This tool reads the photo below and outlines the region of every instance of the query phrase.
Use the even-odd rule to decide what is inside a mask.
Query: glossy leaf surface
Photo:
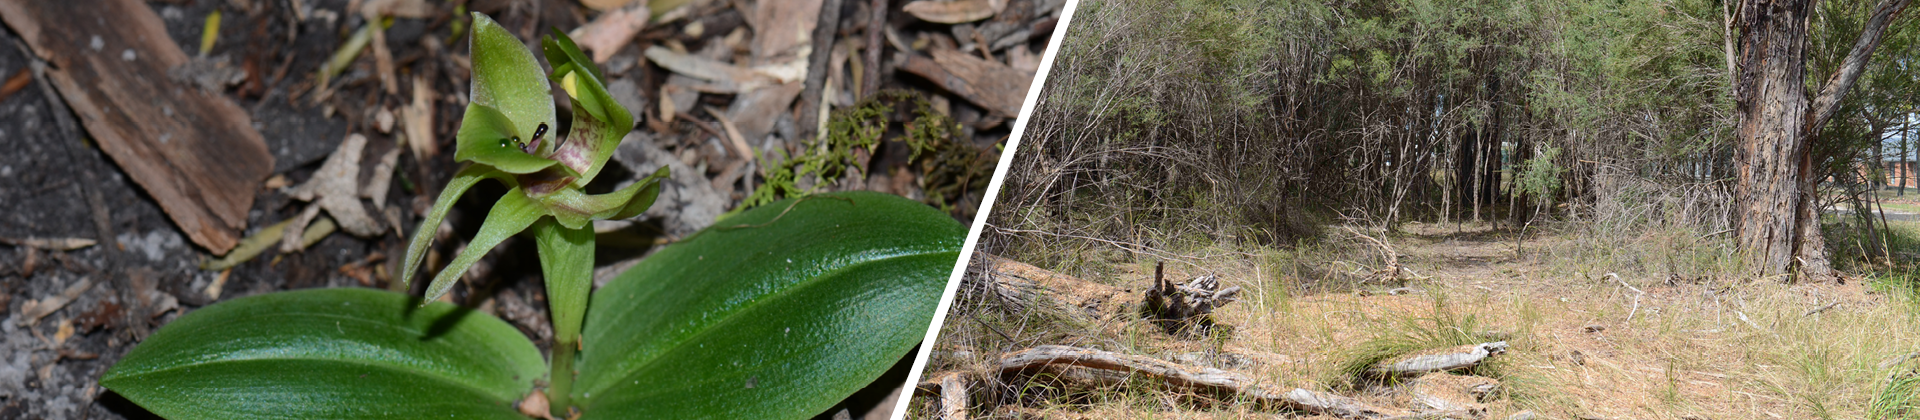
[[[547,369],[538,350],[515,328],[489,315],[443,303],[420,306],[418,301],[400,294],[368,289],[309,289],[241,298],[193,311],[162,328],[120,360],[102,379],[100,383],[153,412],[174,420],[258,418],[367,419],[469,418],[525,419],[511,407]]]
[[[965,236],[962,226],[943,213],[903,197],[867,192],[847,192],[776,202],[739,214],[682,242],[664,248],[594,293],[585,325],[583,359],[574,395],[585,409],[583,418],[806,418],[824,410],[879,376],[922,338]]]

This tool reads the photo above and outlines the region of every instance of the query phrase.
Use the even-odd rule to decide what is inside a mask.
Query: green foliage
[[[1562,177],[1566,169],[1557,162],[1561,150],[1553,146],[1543,146],[1537,150],[1535,155],[1526,161],[1516,182],[1518,189],[1536,203],[1542,205],[1551,204],[1561,189]]]
[[[589,418],[762,418],[801,417],[822,411],[880,375],[923,337],[958,254],[966,230],[951,218],[924,205],[890,195],[867,192],[843,192],[791,199],[751,209],[645,260],[596,292],[587,324],[578,395]]]
[[[182,317],[125,357],[101,382],[162,416],[177,419],[280,418],[525,418],[512,406],[542,382],[556,418],[802,418],[819,412],[874,380],[919,341],[958,253],[965,230],[949,217],[922,204],[883,194],[856,192],[790,199],[745,212],[656,253],[591,297],[595,237],[589,221],[638,216],[654,203],[665,168],[615,192],[593,195],[583,191],[633,125],[630,114],[606,93],[599,72],[562,33],[542,41],[553,72],[541,80],[538,65],[518,40],[485,15],[473,15],[474,96],[459,133],[457,159],[471,163],[453,177],[409,244],[401,284],[409,283],[452,203],[481,180],[492,179],[509,186],[466,248],[434,278],[423,301],[387,292],[342,289],[282,292],[221,303]],[[529,229],[537,245],[555,334],[550,364],[542,367],[538,350],[512,327],[486,314],[431,301],[445,294],[466,270],[506,238]],[[881,106],[843,127],[834,157],[843,170],[852,148],[876,146],[890,110]],[[549,79],[565,90],[575,112],[568,136],[545,137],[553,127]],[[939,154],[939,138],[956,132],[950,120],[934,120],[915,120],[944,127],[910,127],[913,146]],[[583,369],[573,369],[578,351]]]
[[[126,355],[103,376],[100,383],[157,414],[174,419],[277,418],[415,418],[438,417],[524,419],[510,404],[527,393],[546,370],[538,350],[515,328],[491,316],[437,301],[420,307],[420,300],[395,293],[365,289],[310,289],[240,298],[194,311],[163,327]]]
[[[965,235],[964,228],[943,213],[897,196],[851,191],[783,201],[735,216],[735,225],[713,226],[648,258],[594,294],[581,342],[580,388],[568,393],[555,383],[549,398],[579,397],[583,418],[803,418],[819,413],[875,379],[921,340]],[[148,409],[172,419],[309,418],[525,418],[511,407],[548,375],[537,350],[517,329],[485,313],[382,291],[363,289],[315,289],[267,294],[224,302],[182,316],[132,351],[104,376],[102,384]],[[568,263],[582,259],[549,251],[579,251],[579,243],[591,244],[591,230],[569,231],[547,218],[534,227],[548,281],[573,277],[558,270],[591,271],[591,265]],[[554,370],[566,371],[571,360],[555,359]],[[578,298],[550,294],[554,301]]]
[[[761,164],[767,168],[765,182],[756,188],[736,211],[761,206],[776,200],[806,196],[853,176],[855,180],[866,177],[858,151],[870,156],[875,153],[898,114],[897,107],[913,106],[912,119],[900,121],[906,134],[897,139],[910,149],[909,164],[919,168],[923,188],[927,191],[929,204],[951,211],[951,206],[973,187],[985,182],[993,169],[993,156],[964,140],[961,126],[950,117],[940,113],[920,93],[904,90],[886,90],[847,108],[834,111],[823,138],[806,141],[797,154],[777,162],[767,156],[761,156]]]

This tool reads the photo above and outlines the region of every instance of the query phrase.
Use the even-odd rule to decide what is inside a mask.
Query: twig
[[[1644,294],[1644,291],[1626,282],[1615,273],[1609,272],[1602,276],[1606,278],[1610,278],[1619,284],[1639,294]]]
[[[1811,316],[1838,307],[1843,301],[1837,300],[1826,305],[1803,313],[1803,317]]]
[[[864,77],[860,94],[863,98],[877,94],[880,86],[881,66],[881,53],[883,48],[882,35],[886,22],[888,0],[871,0],[870,14],[866,29],[866,43]]]
[[[34,78],[55,119],[60,144],[64,145],[73,164],[79,169],[80,181],[75,187],[80,189],[87,202],[99,240],[111,245],[114,237],[110,214],[104,203],[104,198],[99,186],[99,164],[90,158],[80,140],[80,130],[70,110],[48,80],[46,62],[38,58],[29,47],[17,40],[14,45],[29,59]],[[103,269],[113,270],[117,268],[115,264],[118,249],[114,246],[102,246]]]
[[[812,51],[809,61],[808,71],[800,98],[802,102],[799,114],[796,119],[799,124],[798,138],[803,139],[813,138],[818,127],[813,123],[820,113],[823,103],[823,96],[833,44],[842,6],[842,0],[823,0],[816,27],[812,35]]]

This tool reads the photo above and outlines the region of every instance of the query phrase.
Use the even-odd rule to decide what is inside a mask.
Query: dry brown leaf
[[[905,5],[902,10],[924,21],[949,24],[956,24],[976,21],[990,17],[1004,10],[1007,4],[1007,0],[970,0],[948,1],[918,0]]]
[[[695,86],[695,90],[717,93],[734,93],[749,92],[760,87],[775,83],[775,79],[768,75],[749,69],[743,68],[693,55],[675,52],[659,46],[651,46],[645,52],[645,56],[656,64],[676,73],[712,83]]]
[[[795,50],[808,45],[819,16],[822,0],[760,0],[749,10],[743,10],[743,17],[754,30],[754,37],[750,44],[751,65],[758,66],[780,61],[778,57],[786,56],[790,58],[800,56]]]
[[[299,200],[312,202],[332,215],[344,230],[357,236],[368,237],[379,235],[382,229],[378,221],[370,217],[359,200],[357,180],[362,152],[367,141],[364,136],[356,133],[348,136],[307,182],[293,189],[288,195]],[[296,227],[303,227],[304,223],[295,222]]]
[[[606,11],[631,5],[629,4],[633,3],[647,4],[645,0],[581,0],[581,4],[595,11]]]
[[[360,192],[361,197],[372,201],[376,209],[385,210],[384,201],[390,188],[392,176],[395,170],[401,149],[396,147],[383,155],[379,163],[377,163],[372,175],[365,186]]]
[[[632,41],[634,35],[646,27],[650,14],[647,0],[633,0],[624,6],[608,10],[587,24],[573,30],[569,34],[579,46],[591,52],[595,63],[604,64],[620,49]]]
[[[773,128],[774,123],[782,113],[787,111],[804,88],[804,82],[795,81],[763,88],[737,96],[726,112],[727,118],[732,121],[746,140],[754,141],[764,139]]]

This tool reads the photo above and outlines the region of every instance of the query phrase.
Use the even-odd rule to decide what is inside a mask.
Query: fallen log
[[[1045,345],[1004,355],[997,366],[1002,376],[1017,375],[1049,368],[1073,367],[1115,372],[1136,377],[1148,377],[1185,391],[1231,395],[1256,401],[1263,406],[1279,407],[1309,413],[1349,419],[1381,419],[1408,416],[1416,413],[1398,409],[1373,406],[1348,397],[1297,388],[1288,389],[1260,383],[1242,374],[1211,368],[1186,366],[1153,358],[1070,346]]]
[[[1384,378],[1388,377],[1415,376],[1429,373],[1467,369],[1477,366],[1487,358],[1506,352],[1510,346],[1505,340],[1457,347],[1408,356],[1395,360],[1383,361],[1368,369],[1367,374]]]
[[[1022,311],[1034,304],[1046,304],[1061,312],[1089,317],[1098,320],[1112,319],[1121,316],[1137,316],[1141,307],[1141,296],[1129,289],[1092,282],[989,254],[977,252],[967,275],[963,277],[963,289],[972,295],[969,300],[994,299],[1009,307],[1011,311]]]

